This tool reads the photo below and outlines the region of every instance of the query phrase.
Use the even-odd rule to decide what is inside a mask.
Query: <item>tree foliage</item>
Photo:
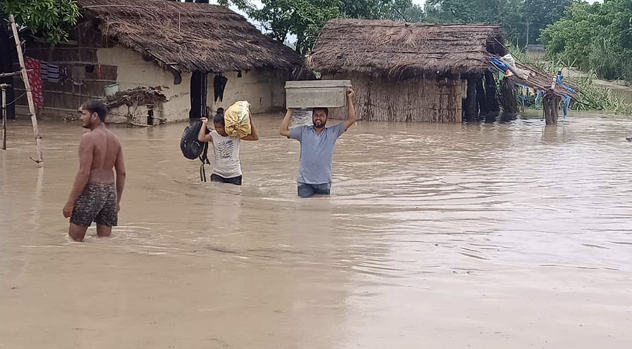
[[[18,25],[23,26],[35,35],[41,36],[48,42],[55,44],[67,40],[68,36],[68,30],[77,23],[77,19],[79,16],[79,10],[76,2],[71,0],[0,0],[0,16],[8,20],[9,14],[13,14]]]
[[[521,10],[523,23],[525,27],[528,25],[529,31],[529,44],[534,44],[539,37],[542,29],[554,23],[564,16],[565,9],[573,3],[573,0],[524,0]]]
[[[393,19],[417,21],[422,20],[423,14],[421,7],[413,5],[411,0],[366,0],[362,1],[354,0],[261,0],[262,8],[257,8],[246,0],[220,0],[219,4],[226,5],[233,4],[243,11],[251,18],[260,23],[267,35],[280,42],[285,42],[289,35],[296,36],[295,50],[301,54],[306,54],[311,48],[321,28],[329,19],[341,17],[348,18],[381,19]]]
[[[433,22],[468,23],[481,22],[492,23],[501,25],[506,38],[510,41],[521,46],[536,43],[539,36],[540,30],[553,23],[563,16],[564,9],[571,4],[574,0],[428,0],[426,4],[426,21]]]
[[[231,4],[235,5],[253,19],[259,22],[270,37],[281,42],[285,41],[290,34],[297,37],[296,50],[303,54],[309,50],[319,31],[327,20],[336,17],[371,19],[390,19],[414,22],[464,23],[482,22],[500,24],[508,40],[521,46],[537,42],[541,29],[557,21],[563,14],[565,8],[575,0],[428,0],[424,8],[408,0],[261,0],[262,6],[258,8],[254,6],[247,0],[219,0],[220,4],[227,5]]]
[[[577,0],[428,0],[424,8],[408,0],[261,0],[262,8],[254,7],[248,0],[218,0],[221,5],[235,5],[253,19],[261,23],[264,30],[273,39],[284,42],[290,34],[297,36],[296,50],[303,54],[309,50],[319,31],[327,20],[336,17],[371,19],[389,19],[413,22],[465,23],[483,22],[501,25],[508,40],[521,46],[537,42],[541,29],[557,21],[563,15],[565,7]]]
[[[304,55],[309,50],[323,25],[331,18],[339,17],[340,13],[339,2],[336,0],[263,0],[263,9],[252,9],[247,11],[248,15],[253,19],[260,22],[272,38],[278,41],[283,42],[290,33],[296,35],[296,51]]]
[[[595,3],[591,5],[587,3],[575,3],[570,6],[562,19],[546,28],[542,33],[542,41],[546,46],[548,55],[553,58],[559,59],[582,69],[595,71],[600,78],[632,80],[632,0],[609,0],[602,3]]]

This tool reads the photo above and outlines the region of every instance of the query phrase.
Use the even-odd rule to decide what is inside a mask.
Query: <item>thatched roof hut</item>
[[[358,100],[358,113],[362,118],[370,120],[442,122],[460,122],[464,120],[473,120],[484,114],[499,113],[499,108],[492,59],[504,56],[507,52],[499,26],[488,24],[450,24],[412,23],[384,20],[332,19],[323,27],[306,62],[308,67],[321,73],[324,79],[350,79],[356,91]],[[555,77],[538,70],[517,63],[518,67],[528,75],[507,77],[507,81],[521,84],[544,90],[550,89]],[[557,85],[553,93],[561,96],[569,92]],[[345,117],[334,112],[333,117]]]
[[[198,71],[216,73],[230,71],[264,69],[290,69],[300,61],[300,57],[287,46],[271,41],[242,16],[223,6],[207,4],[173,2],[161,0],[78,0],[83,16],[87,19],[96,19],[100,32],[110,40],[114,41],[141,54],[147,59],[155,60],[160,66],[180,72],[189,72]]]
[[[69,41],[53,46],[31,38],[26,44],[25,55],[40,61],[46,74],[43,79],[41,116],[65,118],[75,113],[77,107],[87,99],[104,98],[118,89],[122,102],[111,103],[110,121],[138,124],[175,121],[209,115],[214,110],[220,107],[226,108],[236,101],[247,100],[251,103],[251,113],[261,113],[282,110],[285,104],[284,84],[296,67],[302,66],[302,58],[289,48],[268,38],[242,16],[226,7],[216,5],[159,0],[77,0],[82,16],[75,27],[70,30]],[[24,91],[21,80],[16,78],[16,92]],[[26,98],[21,98],[17,104],[26,105]],[[160,98],[153,92],[160,90]]]
[[[379,20],[335,19],[328,22],[321,31],[308,60],[309,67],[324,74],[349,73],[359,73],[377,75],[385,75],[398,78],[422,76],[426,74],[449,73],[463,74],[484,72],[489,66],[489,54],[493,53],[501,55],[505,54],[504,40],[499,26],[486,24],[450,24],[410,23],[398,21]]]

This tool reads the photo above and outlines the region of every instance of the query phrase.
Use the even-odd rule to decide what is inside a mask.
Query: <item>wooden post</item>
[[[39,133],[33,98],[24,61],[24,60],[17,28],[14,17],[11,13],[9,17],[11,24],[14,37],[23,80],[28,99],[29,111],[32,123],[34,135],[36,143],[37,156],[37,160],[32,159],[39,164],[43,164],[43,160],[41,144],[41,137]]]
[[[495,122],[497,118],[500,113],[500,105],[498,99],[498,94],[496,82],[494,76],[490,71],[486,71],[484,78],[485,82],[486,100],[488,110],[488,114],[486,118],[485,117],[485,122]]]
[[[465,119],[464,121],[469,122],[473,122],[478,118],[477,97],[477,76],[473,74],[467,77],[467,93],[465,101],[464,113]]]
[[[6,90],[7,84],[1,84],[0,87],[2,91],[2,145],[2,150],[6,150],[7,128],[7,122],[6,101]]]
[[[487,99],[486,92],[484,88],[483,79],[483,77],[477,81],[477,87],[476,85],[477,93],[477,100],[479,115],[480,119],[486,117],[489,112],[489,107],[487,104]]]
[[[6,77],[10,77],[18,75],[21,75],[22,74],[21,70],[20,72],[6,73],[2,73],[0,74],[0,78]]]
[[[501,94],[500,103],[503,109],[503,114],[510,115],[514,115],[518,113],[518,108],[517,95],[514,87],[506,76],[501,83]]]
[[[557,95],[551,90],[547,90],[543,97],[543,106],[546,125],[556,125],[559,114],[559,106],[561,99],[561,97]]]
[[[554,118],[554,113],[553,108],[554,110],[553,103],[554,105],[553,98],[550,97],[552,96],[546,96],[543,101],[545,106],[545,119],[546,125],[553,125],[557,122]]]

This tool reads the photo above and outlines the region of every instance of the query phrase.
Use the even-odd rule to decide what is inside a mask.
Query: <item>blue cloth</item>
[[[301,126],[290,128],[290,138],[298,140],[301,144],[300,159],[298,179],[298,183],[313,184],[321,184],[330,183],[331,179],[333,156],[334,147],[337,140],[345,131],[344,122],[333,126],[325,128],[319,136],[313,126]]]
[[[567,90],[571,92],[574,92],[575,91],[574,88],[571,87],[563,83],[560,83],[561,86]]]
[[[503,71],[505,71],[510,68],[509,67],[505,62],[495,57],[491,57],[491,61],[493,65],[494,65],[499,69]]]
[[[556,80],[556,82],[562,86],[562,87],[571,92],[574,92],[574,90],[573,88],[569,86],[564,83],[563,82],[563,76],[561,75],[557,75]]]
[[[571,97],[566,94],[565,94],[562,99],[563,105],[563,109],[564,117],[566,117],[567,116],[571,101]]]
[[[539,108],[542,96],[543,96],[543,92],[542,90],[538,90],[537,97],[536,95],[535,102],[535,108]]]
[[[526,101],[530,101],[534,100],[534,98],[522,95],[523,94],[519,94],[518,97],[521,101],[522,102],[522,106],[525,107],[525,105]]]

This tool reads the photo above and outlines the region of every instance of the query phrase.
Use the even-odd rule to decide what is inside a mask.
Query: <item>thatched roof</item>
[[[312,53],[307,60],[308,67],[322,73],[345,73],[356,72],[395,77],[403,77],[420,76],[425,73],[481,73],[489,67],[489,52],[504,55],[504,40],[499,26],[486,24],[447,24],[413,23],[383,20],[333,19],[325,25],[315,43]]]
[[[103,35],[131,49],[157,61],[163,68],[169,68],[180,72],[203,71],[216,73],[239,70],[270,69],[290,69],[300,61],[300,57],[289,48],[268,38],[242,16],[223,6],[206,4],[176,2],[161,0],[78,0],[82,13],[87,20],[94,19]]]

